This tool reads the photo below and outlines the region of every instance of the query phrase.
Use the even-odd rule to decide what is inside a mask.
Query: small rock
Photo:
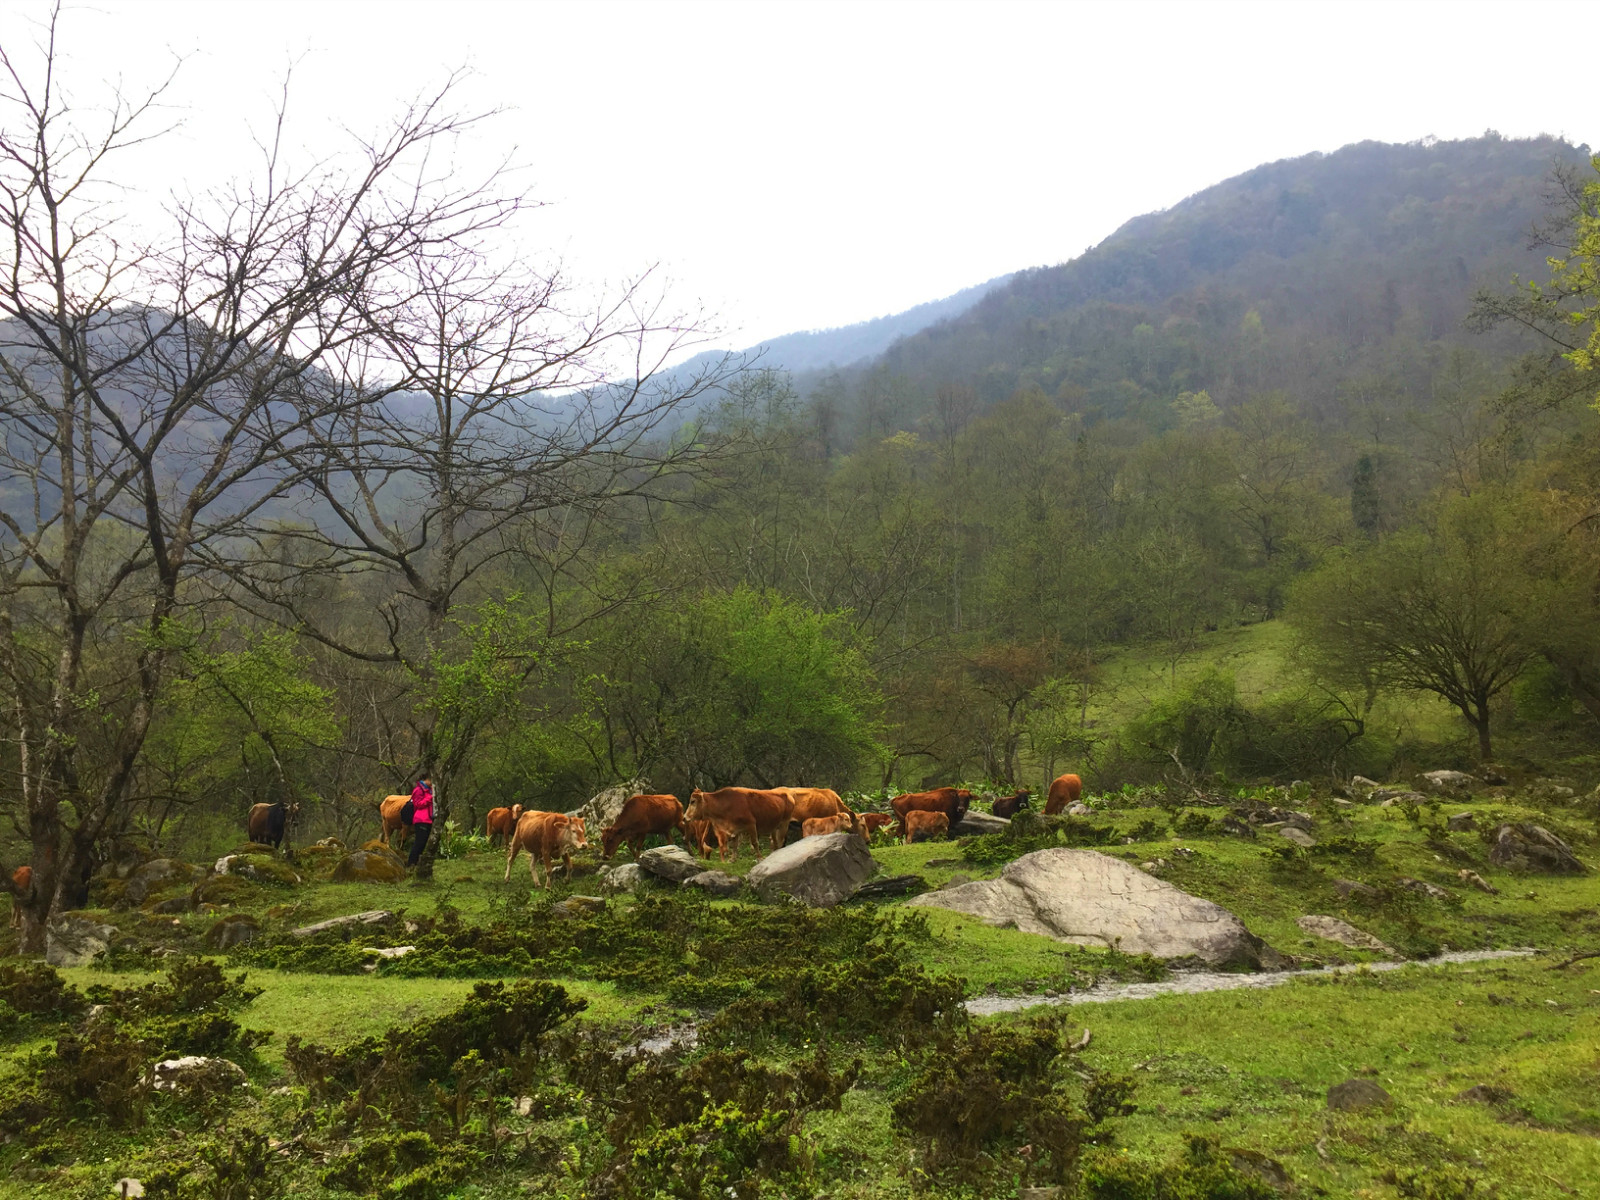
[[[1500,825],[1488,858],[1494,865],[1526,870],[1536,870],[1567,874],[1585,874],[1588,869],[1564,841],[1543,827],[1529,822]]]
[[[702,861],[681,847],[673,845],[645,850],[638,858],[637,865],[643,871],[655,877],[679,884],[705,871],[706,867]]]
[[[1315,936],[1352,948],[1362,949],[1384,954],[1397,960],[1403,956],[1375,937],[1337,918],[1325,915],[1307,915],[1297,919],[1297,925],[1303,930]]]
[[[1327,1093],[1327,1108],[1343,1111],[1361,1111],[1376,1108],[1388,1108],[1393,1106],[1393,1098],[1383,1087],[1368,1079],[1354,1078],[1333,1086]]]
[[[1297,826],[1286,825],[1278,829],[1279,836],[1302,848],[1308,849],[1317,845],[1317,840],[1309,833]]]
[[[1415,893],[1426,895],[1435,899],[1449,899],[1451,895],[1447,890],[1431,883],[1413,878],[1401,876],[1396,878],[1395,882],[1396,886]]]
[[[603,869],[599,872],[599,883],[601,890],[609,893],[634,892],[643,886],[647,877],[637,863],[626,863]]]
[[[209,1092],[223,1092],[248,1085],[245,1073],[237,1064],[225,1059],[190,1055],[158,1062],[154,1069],[154,1088],[159,1091],[180,1091],[201,1090]]]
[[[591,916],[605,911],[608,902],[602,897],[575,895],[553,905],[551,909],[552,915],[565,920],[583,916]]]
[[[1004,832],[1011,824],[1008,819],[981,812],[970,808],[965,817],[950,829],[951,837],[968,836],[979,836],[992,833]]]
[[[167,915],[192,911],[196,905],[191,895],[184,895],[157,902],[152,905],[149,910],[152,914],[161,915]]]
[[[235,946],[246,944],[256,939],[260,932],[259,922],[247,913],[229,914],[217,922],[207,931],[204,941],[208,948],[215,951],[225,951]]]
[[[1419,777],[1422,789],[1442,794],[1455,794],[1470,788],[1476,781],[1472,776],[1460,771],[1448,770],[1439,770],[1425,773]]]
[[[412,945],[390,947],[364,947],[363,952],[385,960],[403,957],[417,949]]]
[[[1424,804],[1429,798],[1422,793],[1410,791],[1392,793],[1384,797],[1379,803],[1380,808],[1394,808],[1400,806]],[[1378,793],[1374,793],[1374,799],[1378,798]]]
[[[1468,1088],[1455,1095],[1452,1099],[1452,1103],[1480,1103],[1492,1105],[1498,1105],[1514,1099],[1514,1092],[1500,1086],[1479,1084]]]
[[[1362,882],[1341,879],[1334,879],[1333,885],[1340,898],[1347,899],[1353,896],[1369,899],[1377,898],[1380,894],[1379,890]]]
[[[334,918],[290,930],[290,935],[296,937],[309,937],[332,930],[355,926],[370,927],[379,927],[394,923],[397,914],[386,910],[370,910],[362,912]]]
[[[1351,778],[1349,786],[1351,790],[1358,793],[1365,792],[1370,793],[1384,786],[1376,781],[1360,775],[1356,775]]]
[[[1458,876],[1462,882],[1489,894],[1498,895],[1500,891],[1489,883],[1475,871],[1464,869],[1458,871]]]
[[[101,924],[82,917],[64,916],[51,920],[46,927],[46,963],[54,967],[83,967],[108,949],[117,932],[114,926]]]
[[[719,870],[704,870],[684,881],[680,886],[698,888],[717,898],[730,898],[743,889],[744,881],[738,877]]]
[[[1226,814],[1220,820],[1217,826],[1220,832],[1234,836],[1244,837],[1254,839],[1258,836],[1254,827],[1234,814]]]
[[[360,850],[347,855],[336,863],[330,876],[332,882],[399,882],[405,878],[406,869],[402,860],[392,852]]]
[[[919,893],[928,889],[929,885],[926,879],[921,876],[913,874],[903,874],[874,880],[862,885],[853,896],[853,900],[870,899],[878,899],[902,895]]]
[[[1355,802],[1351,800],[1343,798],[1334,798],[1331,802],[1336,809],[1351,809],[1356,807]]]
[[[123,1177],[116,1182],[117,1194],[122,1200],[132,1200],[145,1197],[145,1190],[141,1180],[130,1177]]]
[[[1479,769],[1478,778],[1487,785],[1494,786],[1505,786],[1509,784],[1509,779],[1500,768],[1484,763]]]
[[[1474,814],[1470,812],[1464,812],[1450,816],[1447,820],[1446,827],[1448,831],[1454,832],[1472,831],[1475,826]]]
[[[1282,1163],[1256,1150],[1245,1148],[1229,1148],[1224,1151],[1235,1170],[1254,1177],[1277,1189],[1287,1188],[1292,1182],[1291,1176]]]
[[[1065,810],[1067,815],[1077,817],[1092,816],[1094,810],[1087,805],[1080,802],[1075,802]]]

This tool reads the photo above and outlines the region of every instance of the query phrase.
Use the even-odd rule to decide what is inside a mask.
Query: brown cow
[[[760,839],[769,838],[773,850],[781,848],[786,840],[793,799],[782,791],[727,787],[711,792],[693,791],[685,817],[690,820],[710,820],[719,841],[719,856],[725,859],[727,846],[730,840],[737,858],[739,837],[750,840],[757,857],[761,856]]]
[[[602,830],[602,860],[609,860],[623,841],[628,843],[633,857],[637,860],[642,850],[646,837],[652,834],[661,835],[672,841],[672,831],[679,827],[683,817],[683,807],[676,797],[668,794],[636,794],[627,800],[613,824]]]
[[[1044,815],[1058,815],[1071,805],[1079,801],[1082,791],[1082,781],[1077,774],[1063,774],[1055,779],[1050,785]]]
[[[686,842],[698,850],[703,857],[709,857],[710,851],[709,843],[715,832],[710,820],[691,820],[686,817],[680,821],[679,829],[685,834]]]
[[[943,812],[946,816],[952,827],[965,817],[973,797],[969,790],[950,787],[944,787],[923,792],[902,794],[890,801],[898,822],[895,831],[895,837],[904,837],[906,833],[906,814],[912,811]]]
[[[991,811],[995,816],[1009,819],[1015,816],[1018,810],[1026,805],[1031,798],[1031,789],[1023,788],[1016,791],[1013,795],[1000,797],[993,802]]]
[[[411,799],[409,794],[387,796],[380,801],[379,812],[382,824],[382,832],[381,839],[386,843],[390,843],[391,836],[397,829],[401,833],[400,846],[404,847],[412,832],[411,827],[402,822],[400,815],[405,803]]]
[[[254,843],[271,845],[276,849],[280,847],[284,839],[287,826],[297,821],[300,813],[300,803],[286,803],[281,801],[276,803],[258,803],[249,810],[247,821],[248,839]]]
[[[806,787],[779,787],[771,790],[786,794],[793,800],[793,806],[790,818],[791,822],[803,825],[806,820],[836,816],[848,810],[837,793],[831,789]]]
[[[583,819],[549,812],[532,811],[522,813],[510,839],[504,881],[509,881],[511,867],[519,851],[526,849],[529,855],[530,874],[535,886],[553,887],[553,857],[558,854],[563,858],[566,868],[566,877],[570,882],[572,871],[572,851],[588,848]],[[539,867],[542,861],[546,880],[540,884]]]
[[[31,891],[32,870],[30,865],[25,864],[16,868],[12,875],[12,885],[13,897],[10,922],[10,928],[17,929],[21,927],[23,914],[21,902]]]
[[[861,833],[861,826],[855,814],[847,810],[835,816],[809,818],[802,823],[802,836],[807,838],[827,835],[846,830],[855,833]]]
[[[895,823],[895,818],[887,814],[871,812],[860,814],[858,819],[860,831],[864,839],[870,843],[873,836],[880,830]]]
[[[486,833],[491,846],[496,844],[497,839],[508,840],[514,831],[523,810],[519,804],[509,807],[499,807],[489,810],[486,816]]]
[[[921,810],[910,810],[905,817],[906,830],[904,841],[908,845],[917,840],[930,840],[935,837],[948,836],[950,823],[947,813]]]

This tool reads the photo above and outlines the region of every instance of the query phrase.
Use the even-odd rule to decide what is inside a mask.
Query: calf
[[[622,842],[627,841],[633,858],[637,859],[642,851],[646,838],[652,834],[664,836],[671,842],[673,830],[679,827],[683,819],[683,806],[675,796],[664,794],[636,794],[627,800],[613,824],[602,829],[602,860],[609,860]]]
[[[30,865],[24,864],[15,869],[11,878],[13,897],[10,922],[10,928],[21,929],[23,915],[22,902],[31,892],[32,870]]]
[[[912,810],[905,816],[906,831],[904,841],[908,845],[915,841],[927,840],[948,835],[950,824],[947,813]]]
[[[809,818],[802,823],[802,836],[807,838],[827,835],[846,830],[855,833],[861,832],[860,824],[855,814],[848,811],[834,816]]]
[[[1009,819],[1015,816],[1018,810],[1026,806],[1031,798],[1031,789],[1024,788],[1018,790],[1012,795],[997,798],[992,805],[992,812],[995,816]]]
[[[793,805],[789,821],[803,825],[808,819],[832,817],[848,811],[835,791],[825,788],[793,787],[779,787],[771,790],[785,794],[791,798]]]
[[[1082,781],[1077,774],[1063,774],[1055,779],[1050,785],[1044,815],[1058,815],[1071,805],[1079,801],[1082,791]]]
[[[287,804],[281,801],[273,804],[259,803],[250,808],[247,820],[248,837],[251,842],[272,845],[275,850],[281,847],[287,826],[297,821],[300,811],[299,802]]]
[[[895,836],[904,837],[906,833],[906,815],[912,811],[941,812],[945,814],[949,825],[953,826],[965,817],[972,800],[971,791],[949,787],[943,787],[923,792],[902,794],[891,800],[891,806],[898,820]]]
[[[574,851],[587,848],[583,819],[555,813],[533,811],[522,813],[510,839],[504,880],[508,882],[513,862],[520,850],[526,850],[529,855],[530,874],[535,886],[553,887],[553,858],[559,853],[566,865],[566,878],[570,881],[572,870],[571,856]],[[539,865],[542,861],[545,881],[540,883]]]
[[[489,810],[486,816],[486,833],[491,846],[495,845],[497,840],[504,841],[509,839],[514,831],[523,810],[521,804],[508,807],[499,807]]]

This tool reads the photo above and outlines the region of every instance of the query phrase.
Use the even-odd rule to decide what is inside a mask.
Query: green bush
[[[1229,1155],[1210,1139],[1185,1134],[1186,1150],[1177,1161],[1165,1164],[1150,1164],[1119,1155],[1093,1154],[1084,1163],[1082,1191],[1085,1200],[1274,1200],[1280,1193],[1262,1179],[1235,1168]]]

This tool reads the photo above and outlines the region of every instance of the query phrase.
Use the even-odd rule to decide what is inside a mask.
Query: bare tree
[[[297,174],[283,164],[282,111],[255,181],[173,206],[169,229],[141,240],[118,213],[111,188],[118,159],[157,134],[164,85],[134,99],[115,93],[104,112],[73,106],[58,75],[60,12],[52,14],[30,59],[0,48],[0,223],[5,243],[0,279],[0,664],[18,805],[12,815],[31,845],[32,889],[22,898],[24,950],[40,950],[48,918],[83,898],[98,842],[122,827],[134,797],[138,763],[175,645],[171,627],[207,598],[206,575],[245,528],[283,495],[292,456],[347,397],[311,382],[369,335],[378,316],[406,311],[419,262],[449,259],[452,248],[504,221],[518,206],[430,164],[428,148],[468,123],[446,107],[449,88],[406,109],[380,137],[358,144],[350,166],[323,163]]]

